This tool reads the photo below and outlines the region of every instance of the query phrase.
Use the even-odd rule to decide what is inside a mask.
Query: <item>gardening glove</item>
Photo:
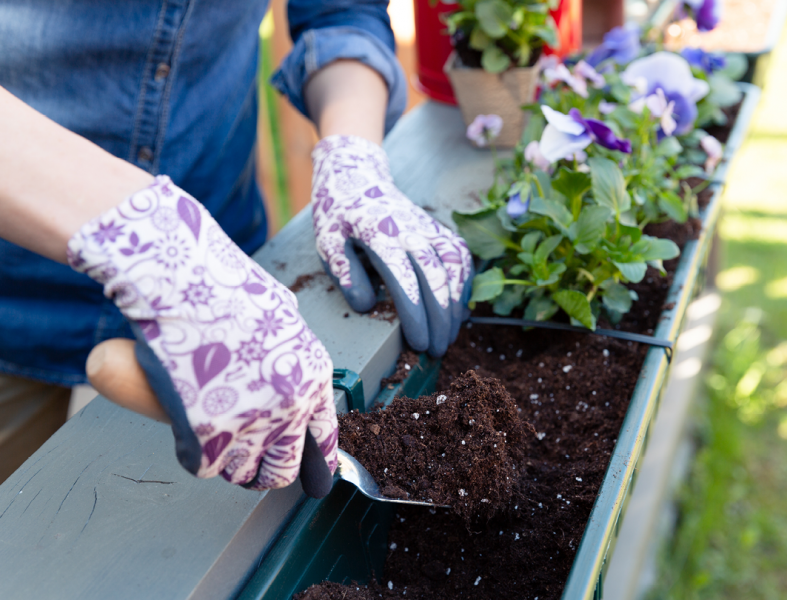
[[[467,307],[473,274],[471,255],[464,240],[411,202],[394,184],[385,151],[378,145],[359,137],[332,135],[319,142],[312,153],[314,171],[312,189],[313,220],[317,249],[325,269],[339,284],[348,303],[358,312],[366,312],[376,304],[376,295],[357,254],[357,249],[362,249],[385,283],[395,304],[405,338],[413,350],[429,352],[434,357],[442,356],[458,334],[460,324],[468,315]]]
[[[230,482],[259,490],[288,486],[298,475],[307,427],[312,433],[331,472],[336,469],[338,433],[332,386],[332,363],[328,353],[300,316],[295,295],[244,254],[230,239],[201,204],[162,175],[153,184],[82,227],[68,243],[68,260],[73,268],[94,278],[130,321],[138,339],[136,355],[173,426],[178,460],[189,472],[205,478],[220,474]]]

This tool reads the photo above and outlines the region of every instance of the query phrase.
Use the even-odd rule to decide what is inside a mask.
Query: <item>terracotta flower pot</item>
[[[539,71],[537,67],[513,68],[499,74],[492,74],[480,68],[469,68],[462,66],[458,56],[454,51],[449,57],[444,69],[450,80],[466,125],[470,124],[479,114],[497,114],[503,119],[503,129],[494,144],[500,148],[512,148],[517,144],[529,119],[529,112],[523,111],[520,106],[535,102]]]

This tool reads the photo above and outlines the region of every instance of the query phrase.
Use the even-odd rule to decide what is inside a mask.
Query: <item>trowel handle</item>
[[[125,408],[164,423],[170,422],[148,382],[144,372],[137,361],[134,350],[135,342],[131,340],[118,338],[105,341],[95,347],[89,355],[86,365],[87,376],[92,386],[106,398]],[[322,498],[330,491],[333,479],[319,446],[307,427],[300,474],[303,490],[309,497]]]

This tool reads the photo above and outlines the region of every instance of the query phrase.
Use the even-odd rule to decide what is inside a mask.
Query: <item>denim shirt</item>
[[[0,85],[44,115],[120,157],[154,174],[168,174],[174,182],[200,200],[244,251],[252,254],[265,240],[267,226],[260,193],[254,178],[254,148],[256,132],[258,31],[268,0],[4,0],[0,5]],[[132,337],[128,324],[111,301],[103,297],[102,286],[64,266],[0,239],[0,371],[67,386],[85,382],[84,364],[91,348],[103,340],[118,336]],[[406,106],[406,82],[394,54],[394,40],[386,10],[388,0],[290,0],[288,14],[294,45],[272,82],[304,114],[303,85],[316,70],[339,58],[357,59],[378,71],[388,84],[390,98],[385,125],[390,128]]]

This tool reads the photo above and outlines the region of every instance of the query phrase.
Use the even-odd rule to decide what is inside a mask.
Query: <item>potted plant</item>
[[[460,0],[458,10],[444,18],[455,50],[449,57],[445,67],[466,125],[470,125],[478,115],[495,114],[502,118],[502,128],[496,142],[499,147],[512,147],[516,145],[527,122],[528,114],[520,110],[521,106],[535,102],[538,79],[538,61],[546,45],[554,47],[558,45],[557,31],[550,11],[558,6],[554,0]]]

